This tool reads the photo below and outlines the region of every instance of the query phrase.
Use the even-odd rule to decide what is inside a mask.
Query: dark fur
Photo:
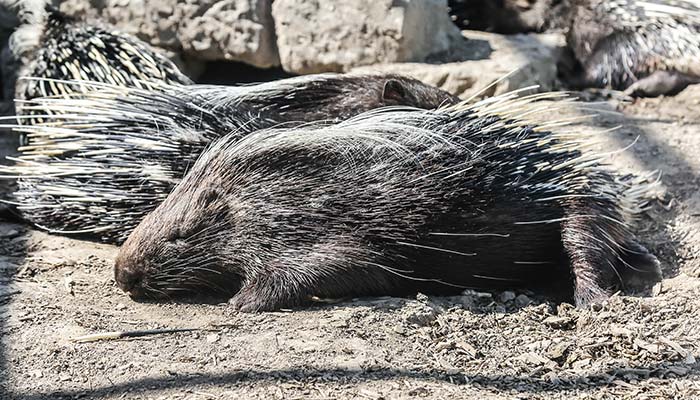
[[[457,111],[383,111],[335,126],[258,132],[239,142],[235,136],[226,138],[207,151],[168,198],[135,229],[121,249],[114,265],[117,284],[134,297],[167,297],[189,292],[229,294],[234,307],[246,311],[270,310],[305,304],[311,296],[335,298],[372,295],[401,295],[418,291],[442,294],[454,293],[466,288],[542,288],[560,291],[579,305],[601,300],[635,276],[658,279],[658,261],[637,242],[623,221],[619,204],[623,188],[611,175],[580,154],[575,143],[530,125],[503,126],[512,123],[479,108]]]
[[[461,29],[481,30],[507,34],[541,31],[545,25],[546,10],[550,7],[550,1],[536,0],[448,0],[449,11],[456,25]]]
[[[25,219],[39,226],[59,232],[97,233],[103,241],[121,243],[148,212],[152,211],[166,196],[210,142],[232,131],[238,140],[253,130],[281,124],[292,125],[319,120],[339,121],[378,107],[400,105],[430,108],[456,103],[457,99],[446,92],[413,79],[392,75],[344,75],[329,74],[302,77],[243,87],[207,86],[163,86],[156,90],[138,90],[95,86],[84,94],[79,94],[39,107],[47,112],[71,105],[70,114],[79,114],[80,120],[64,119],[59,111],[48,125],[73,129],[77,134],[65,136],[55,142],[49,137],[42,137],[41,146],[26,153],[27,157],[43,153],[50,154],[38,160],[47,164],[47,169],[55,165],[72,166],[70,173],[55,175],[41,173],[37,176],[30,175],[37,169],[23,169],[20,165],[8,173],[20,174],[19,187],[14,196]],[[75,143],[78,150],[65,151],[63,145]],[[89,106],[78,102],[84,99],[92,100]],[[112,151],[109,157],[104,157],[104,151]],[[154,177],[154,169],[161,171]],[[86,192],[77,196],[71,193]],[[145,139],[153,144],[143,144]]]

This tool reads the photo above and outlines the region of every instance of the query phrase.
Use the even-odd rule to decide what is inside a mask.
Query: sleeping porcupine
[[[576,87],[608,87],[625,91],[632,96],[654,96],[678,93],[690,83],[700,83],[700,3],[696,1],[622,0],[568,0],[553,9],[560,16],[553,18],[568,28],[567,43],[582,66],[574,81]]]
[[[347,75],[325,74],[294,78],[256,85],[235,87],[199,85],[181,86],[160,85],[156,90],[128,88],[92,83],[70,83],[90,87],[63,98],[36,98],[24,107],[39,114],[56,114],[45,118],[48,123],[15,127],[33,137],[30,145],[22,148],[15,166],[0,169],[0,173],[18,177],[18,188],[12,196],[23,218],[39,227],[58,233],[97,234],[103,241],[120,243],[147,213],[154,209],[166,196],[200,154],[213,140],[231,132],[239,138],[254,130],[284,123],[288,125],[321,120],[339,121],[378,107],[396,105],[432,108],[457,102],[457,98],[441,90],[412,79],[394,75]]]
[[[374,111],[341,123],[259,131],[241,140],[229,135],[213,146],[196,163],[168,198],[141,222],[121,248],[115,262],[115,278],[119,286],[134,297],[168,297],[189,291],[228,294],[235,308],[245,311],[271,310],[304,304],[313,296],[332,298],[373,295],[401,295],[417,291],[444,294],[468,288],[565,287],[567,297],[580,306],[605,298],[612,290],[639,278],[658,279],[659,270],[656,258],[637,242],[624,221],[625,212],[639,210],[641,186],[619,180],[602,166],[599,156],[582,154],[583,136],[580,132],[551,132],[560,122],[534,125],[518,117],[549,111],[552,104],[532,103],[534,96],[522,99],[505,96],[470,106],[456,106],[432,111],[398,109]]]

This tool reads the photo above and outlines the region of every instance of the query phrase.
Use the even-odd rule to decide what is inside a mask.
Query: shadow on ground
[[[267,371],[245,370],[237,370],[222,374],[179,375],[160,378],[147,378],[122,384],[98,387],[89,392],[89,398],[94,399],[108,397],[116,394],[145,395],[155,386],[159,391],[173,389],[205,390],[209,387],[222,386],[269,381],[271,383],[302,382],[321,378],[330,383],[347,383],[355,381],[381,381],[399,378],[428,381],[438,381],[459,385],[467,384],[476,385],[489,389],[508,391],[515,391],[522,394],[539,394],[586,389],[609,386],[614,379],[618,379],[628,371],[622,369],[612,369],[601,374],[580,376],[573,382],[548,382],[536,377],[495,376],[462,374],[448,375],[436,373],[405,371],[390,369],[381,369],[370,372],[336,369],[319,369],[315,370],[293,369]],[[19,398],[26,400],[56,399],[81,397],[88,394],[84,391],[56,391],[21,395]],[[662,381],[667,378],[659,376],[655,373],[656,368],[649,368],[648,370],[635,372],[642,375],[641,380],[653,378]],[[691,371],[692,376],[700,376],[700,371],[696,368]]]

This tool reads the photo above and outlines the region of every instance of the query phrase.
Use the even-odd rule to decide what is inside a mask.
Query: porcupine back
[[[233,87],[204,85],[176,86],[161,84],[152,90],[82,82],[60,82],[63,86],[76,85],[85,87],[61,98],[38,98],[26,103],[25,110],[45,117],[48,123],[17,127],[33,140],[23,148],[15,166],[3,170],[4,174],[19,177],[19,188],[14,195],[16,203],[24,218],[38,226],[55,232],[70,233],[97,233],[104,241],[121,242],[146,214],[157,206],[211,141],[232,132],[239,138],[254,130],[282,123],[295,124],[317,120],[340,120],[380,106],[404,104],[417,107],[434,108],[446,103],[454,103],[456,98],[443,91],[415,80],[393,75],[347,75],[326,74],[295,78],[256,85]]]
[[[601,156],[580,151],[588,145],[582,131],[561,131],[561,120],[533,125],[528,117],[555,109],[551,103],[537,105],[533,100],[559,95],[537,95],[521,99],[505,96],[476,104],[429,111],[392,109],[372,112],[339,124],[259,131],[241,140],[225,137],[203,155],[169,197],[137,227],[124,244],[114,266],[118,284],[133,295],[163,297],[191,290],[197,292],[224,291],[231,295],[234,306],[247,311],[268,310],[304,304],[312,296],[337,298],[367,295],[394,295],[422,291],[447,295],[466,288],[560,288],[579,305],[600,300],[637,273],[658,279],[658,262],[632,236],[624,214],[637,212],[643,202],[640,189],[621,181],[602,164]]]

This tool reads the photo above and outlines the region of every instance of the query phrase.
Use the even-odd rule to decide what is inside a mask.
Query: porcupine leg
[[[276,260],[263,272],[259,272],[245,280],[241,289],[229,302],[235,309],[246,312],[266,311],[299,306],[310,302],[313,296],[334,299],[376,294],[389,294],[401,288],[400,279],[381,268],[366,261],[373,260],[373,256],[365,252],[368,247],[349,242],[344,238],[296,251],[290,251],[286,257]]]
[[[650,75],[637,81],[631,85],[625,90],[625,94],[634,97],[655,97],[663,95],[674,95],[685,89],[689,84],[700,83],[700,77],[685,74],[675,71],[656,71]]]
[[[347,270],[325,268],[323,273],[312,273],[312,271],[319,271],[325,267],[319,265],[307,265],[303,268],[291,273],[289,269],[281,268],[267,274],[261,274],[248,280],[241,289],[229,302],[235,309],[245,312],[269,311],[300,306],[311,302],[313,296],[336,299],[364,294],[357,291],[382,281],[381,272],[371,273],[365,275],[367,279],[362,281],[363,272],[347,273]],[[378,293],[384,292],[378,289]]]
[[[303,303],[303,299],[298,289],[295,282],[285,281],[283,275],[278,272],[274,272],[267,275],[254,277],[244,284],[241,289],[229,302],[236,310],[247,312],[269,311],[296,306]],[[291,275],[288,279],[294,279]]]
[[[573,298],[576,306],[584,306],[604,300],[617,288],[627,289],[638,288],[660,279],[660,272],[658,260],[636,241],[624,226],[613,221],[600,208],[581,205],[575,205],[570,208],[566,219],[562,224],[562,241],[572,269],[574,288]]]

